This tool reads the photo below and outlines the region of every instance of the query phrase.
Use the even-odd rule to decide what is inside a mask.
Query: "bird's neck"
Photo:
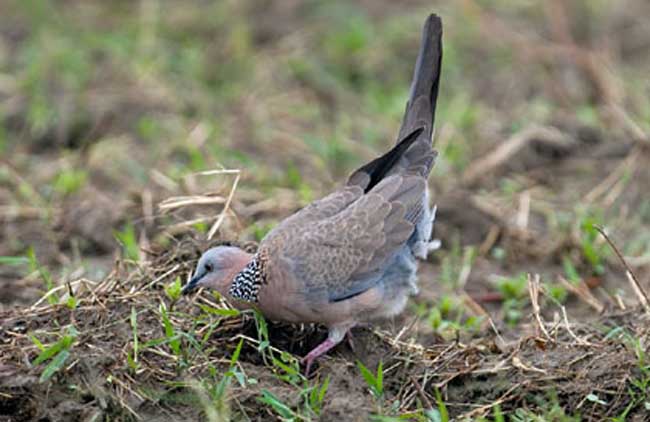
[[[240,301],[255,303],[259,301],[259,292],[262,285],[266,283],[266,277],[264,269],[264,261],[259,254],[255,254],[250,260],[234,277],[228,291],[229,296]]]

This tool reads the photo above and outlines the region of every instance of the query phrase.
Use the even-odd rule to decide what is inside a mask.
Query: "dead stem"
[[[598,231],[605,239],[617,256],[623,266],[626,270],[626,276],[634,291],[643,307],[647,313],[650,313],[650,304],[647,293],[644,290],[642,286],[630,268],[622,255],[616,246],[606,233],[604,229],[599,226],[594,226]]]

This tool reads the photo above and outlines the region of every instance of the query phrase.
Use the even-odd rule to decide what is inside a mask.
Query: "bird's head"
[[[228,297],[228,290],[234,278],[250,261],[252,256],[248,253],[237,247],[225,246],[219,246],[210,249],[203,253],[198,262],[196,269],[192,278],[182,289],[182,294],[187,294],[195,290],[200,287],[205,287],[216,290],[224,296]]]

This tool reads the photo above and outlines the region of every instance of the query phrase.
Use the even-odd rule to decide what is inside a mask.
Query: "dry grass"
[[[222,302],[204,293],[191,300],[178,300],[165,289],[169,280],[186,277],[199,253],[198,245],[187,238],[163,253],[150,257],[150,263],[138,267],[118,261],[113,273],[99,283],[79,282],[73,290],[77,305],[72,309],[64,305],[40,305],[2,312],[0,357],[1,391],[4,409],[15,409],[16,420],[99,417],[141,419],[163,414],[172,419],[202,411],[194,383],[218,382],[231,365],[231,358],[240,340],[244,343],[235,365],[241,370],[244,386],[233,381],[225,399],[232,413],[249,418],[272,411],[254,400],[264,389],[286,399],[289,406],[300,407],[299,401],[287,394],[293,389],[296,395],[307,381],[271,360],[287,352],[284,363],[290,368],[324,332],[282,324],[273,324],[267,328],[272,347],[262,352],[254,318],[250,314],[230,315],[231,310]],[[555,397],[560,406],[580,412],[585,421],[617,416],[631,406],[630,416],[646,414],[629,393],[635,379],[644,377],[639,366],[640,356],[633,339],[644,345],[650,334],[650,320],[639,309],[605,315],[587,323],[575,323],[556,315],[554,322],[545,322],[533,306],[535,316],[530,320],[538,333],[506,344],[488,332],[466,339],[423,346],[415,342],[408,330],[397,337],[381,330],[359,331],[365,353],[354,355],[342,350],[321,362],[317,378],[332,377],[325,402],[336,404],[327,412],[371,412],[377,408],[371,395],[362,395],[361,402],[340,400],[351,392],[333,387],[357,373],[353,363],[355,357],[371,367],[383,360],[387,403],[400,403],[390,409],[393,414],[420,414],[436,400],[436,391],[443,391],[444,404],[452,417],[467,421],[491,414],[495,405],[503,411],[520,408],[535,409],[541,406],[539,399]],[[53,374],[52,383],[39,383],[46,364],[33,364],[42,352],[32,338],[47,346],[53,344],[72,327],[76,330],[67,361]],[[166,330],[162,313],[167,313],[174,334]],[[530,278],[531,294],[537,296],[535,278]],[[289,383],[282,376],[296,378]],[[592,395],[608,405],[603,407]]]
[[[189,300],[176,297],[200,253],[215,240],[234,239],[250,248],[279,220],[334,188],[351,170],[391,146],[402,114],[422,17],[432,9],[430,2],[271,2],[263,8],[253,1],[207,3],[142,0],[137,9],[101,1],[37,2],[11,1],[0,6],[0,323],[0,420],[68,419],[351,420],[446,420],[510,421],[645,420],[649,399],[647,292],[650,288],[650,202],[647,198],[650,121],[647,69],[650,59],[650,12],[646,1],[449,2],[432,5],[445,22],[445,56],[435,144],[440,153],[431,181],[438,212],[435,234],[443,246],[420,268],[420,292],[400,318],[356,331],[355,351],[344,344],[320,362],[316,378],[303,379],[297,360],[326,335],[322,328],[277,324],[229,310],[226,304],[205,292]],[[359,372],[358,359],[373,375],[381,363],[383,385]]]

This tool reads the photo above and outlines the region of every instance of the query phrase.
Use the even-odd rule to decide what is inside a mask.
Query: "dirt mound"
[[[192,241],[186,240],[138,268],[121,262],[102,283],[81,282],[60,298],[61,304],[11,310],[0,314],[0,419],[12,421],[126,419],[178,420],[218,414],[262,420],[311,405],[314,418],[360,420],[380,408],[376,400],[392,401],[395,412],[421,414],[426,409],[438,408],[436,397],[440,394],[451,417],[471,419],[490,414],[497,404],[503,412],[511,408],[537,408],[539,397],[548,397],[588,418],[626,414],[642,419],[647,411],[631,392],[648,386],[641,369],[650,328],[649,318],[638,311],[606,316],[577,325],[561,320],[536,327],[540,334],[506,345],[492,330],[469,340],[441,341],[426,348],[408,339],[408,332],[395,335],[365,328],[355,330],[354,351],[347,345],[339,346],[330,358],[323,359],[311,381],[301,375],[298,359],[327,334],[322,329],[269,323],[252,314],[240,314],[206,292],[190,300],[178,299],[179,279],[185,277],[198,252]],[[383,362],[384,380],[382,399],[373,397],[354,363],[358,360],[371,369]],[[321,385],[328,383],[322,402],[313,401],[308,385]]]

